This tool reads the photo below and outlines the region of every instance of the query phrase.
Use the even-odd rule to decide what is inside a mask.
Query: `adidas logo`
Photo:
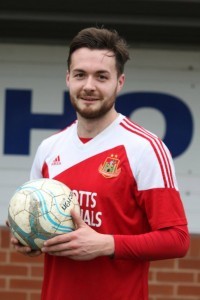
[[[61,165],[60,156],[59,155],[52,161],[51,165]]]

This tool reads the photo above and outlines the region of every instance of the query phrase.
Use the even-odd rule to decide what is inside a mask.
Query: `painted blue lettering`
[[[35,114],[31,113],[32,94],[32,90],[19,90],[8,89],[6,92],[5,115],[5,123],[4,146],[4,154],[19,155],[28,155],[30,152],[30,129],[59,129],[63,128],[72,122],[75,118],[75,112],[73,111],[69,100],[69,96],[67,92],[64,93],[64,110],[63,114],[59,115],[53,114]]]
[[[163,140],[170,150],[174,158],[180,155],[187,149],[191,142],[193,134],[193,120],[191,112],[188,106],[180,99],[174,96],[168,94],[157,92],[130,92],[122,95],[118,97],[116,105],[116,109],[126,116],[130,116],[133,111],[140,108],[148,107],[156,109],[160,111],[163,115],[166,121],[166,132],[165,136]]]
[[[64,103],[63,114],[41,114],[31,113],[32,94],[32,90],[24,90],[6,89],[5,114],[4,149],[4,154],[8,155],[29,155],[30,151],[30,133],[31,129],[61,129],[71,124],[76,117],[76,115],[71,105],[68,92],[64,92],[63,103]],[[166,144],[169,148],[174,158],[180,155],[187,149],[191,142],[193,134],[193,120],[191,112],[188,106],[180,99],[174,96],[168,94],[156,92],[131,92],[118,96],[116,104],[116,109],[125,115],[129,117],[134,110],[146,107],[155,108],[161,112],[166,121],[166,133],[163,139]]]

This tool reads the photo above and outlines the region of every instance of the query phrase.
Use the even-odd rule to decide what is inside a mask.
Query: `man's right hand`
[[[43,253],[39,250],[32,250],[30,247],[22,245],[11,233],[11,244],[16,251],[22,254],[27,256],[34,257],[41,255]],[[10,229],[10,225],[7,219],[5,222],[6,226]]]
[[[39,250],[32,250],[30,247],[22,245],[16,238],[12,236],[11,239],[11,243],[14,249],[18,252],[22,254],[27,256],[34,257],[38,256],[43,253]]]

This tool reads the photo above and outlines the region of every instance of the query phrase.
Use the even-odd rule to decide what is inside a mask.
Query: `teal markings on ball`
[[[29,245],[33,250],[40,249],[43,245],[44,241],[57,235],[73,231],[75,228],[70,212],[72,208],[80,214],[80,207],[77,199],[74,193],[64,184],[58,181],[51,179],[40,179],[29,181],[18,188],[10,201],[8,211],[8,219],[12,233],[23,245]]]

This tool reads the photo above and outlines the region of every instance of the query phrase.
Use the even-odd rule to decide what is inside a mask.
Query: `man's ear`
[[[125,74],[121,74],[118,79],[118,84],[117,93],[119,93],[123,87],[124,86],[125,78]]]

